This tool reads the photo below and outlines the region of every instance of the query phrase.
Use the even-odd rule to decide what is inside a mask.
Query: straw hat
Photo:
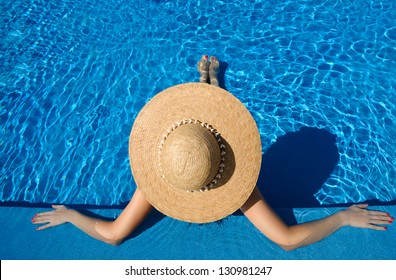
[[[249,112],[239,100],[228,92],[218,87],[204,83],[188,83],[171,87],[158,94],[147,103],[136,118],[129,138],[129,153],[132,172],[137,186],[153,206],[164,214],[179,220],[197,223],[213,222],[232,214],[244,204],[252,192],[257,181],[261,163],[261,142],[256,124]]]

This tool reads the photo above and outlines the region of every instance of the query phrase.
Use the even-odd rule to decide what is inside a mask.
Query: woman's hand
[[[382,225],[390,225],[393,221],[395,219],[385,212],[369,210],[367,208],[369,204],[356,204],[358,205],[353,205],[346,209],[341,212],[343,215],[345,225],[348,225],[354,227],[375,229],[376,230],[385,230],[388,228]]]
[[[33,224],[45,224],[41,226],[37,226],[36,230],[41,230],[60,225],[65,223],[68,222],[68,218],[71,213],[72,210],[62,205],[52,205],[52,207],[56,210],[52,211],[44,212],[36,214],[32,221]]]

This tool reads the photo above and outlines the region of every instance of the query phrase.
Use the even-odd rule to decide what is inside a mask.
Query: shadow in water
[[[276,142],[267,150],[263,156],[261,169],[257,185],[266,200],[272,207],[276,209],[277,214],[289,225],[297,224],[294,214],[292,209],[300,207],[305,208],[316,207],[320,206],[314,195],[330,176],[338,162],[339,158],[338,149],[336,145],[336,136],[324,129],[313,128],[309,127],[303,127],[299,131],[288,133],[278,138]]]
[[[219,86],[224,89],[227,90],[225,84],[225,73],[228,66],[228,63],[223,61],[220,61],[220,70],[218,76]]]
[[[336,136],[324,129],[313,128],[309,127],[303,127],[299,131],[288,133],[278,138],[276,142],[267,150],[263,156],[261,169],[257,185],[266,200],[277,212],[277,213],[287,224],[292,225],[297,223],[293,213],[293,208],[311,208],[321,206],[319,202],[314,196],[330,176],[339,161],[339,153],[336,144]],[[396,205],[396,200],[385,202],[377,200],[372,200],[361,202],[357,201],[352,203],[325,205],[325,207],[347,207],[355,203],[367,203],[372,206],[387,205]]]
[[[257,185],[260,190],[267,201],[272,207],[277,208],[315,207],[320,206],[314,195],[331,175],[339,159],[338,149],[336,145],[336,136],[324,129],[304,127],[299,130],[300,131],[288,133],[278,138],[275,144],[272,145],[263,156],[261,169]]]

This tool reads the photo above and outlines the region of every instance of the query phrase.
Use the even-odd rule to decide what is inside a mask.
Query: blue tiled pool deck
[[[34,226],[30,224],[31,217],[37,212],[46,209],[11,207],[0,207],[0,218],[2,222],[0,254],[0,259],[5,260],[132,260],[161,260],[165,259],[176,260],[228,260],[232,259],[283,260],[396,260],[396,226],[390,226],[387,232],[353,228],[343,228],[326,239],[312,245],[289,252],[284,251],[259,233],[243,215],[235,214],[217,223],[206,225],[210,230],[200,228],[203,226],[176,221],[154,211],[146,222],[127,240],[121,245],[116,247],[94,240],[70,225],[64,225],[37,233]],[[319,218],[339,210],[338,208],[313,208],[309,209],[293,209],[297,217],[302,217],[298,222]],[[117,215],[119,210],[94,210],[97,214],[110,217]],[[381,206],[372,208],[389,212],[392,216],[396,216],[396,206]],[[289,209],[277,209],[281,212],[287,212]]]

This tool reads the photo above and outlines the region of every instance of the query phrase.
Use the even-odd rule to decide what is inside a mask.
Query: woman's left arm
[[[37,227],[37,230],[43,230],[69,222],[87,234],[94,238],[112,245],[118,245],[129,235],[133,232],[149,213],[152,208],[151,204],[147,201],[139,189],[136,190],[131,200],[115,221],[107,221],[87,216],[73,209],[70,209],[62,205],[55,205],[52,207],[56,210],[36,214],[32,221],[33,224],[44,224]]]

